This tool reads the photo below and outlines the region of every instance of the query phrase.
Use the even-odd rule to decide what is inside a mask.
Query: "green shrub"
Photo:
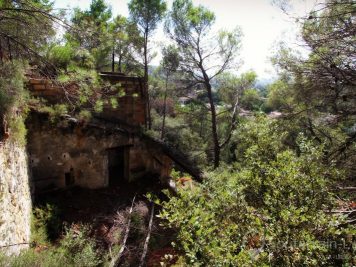
[[[67,83],[76,84],[78,90],[75,96],[71,100],[71,104],[75,106],[76,110],[84,108],[93,110],[96,112],[102,112],[105,104],[110,104],[114,108],[118,108],[118,103],[116,98],[122,96],[123,90],[121,86],[117,85],[112,85],[107,81],[101,80],[98,74],[95,70],[90,70],[73,66],[71,66],[68,73],[62,74],[58,77],[58,81],[65,84]],[[104,88],[109,91],[117,91],[116,97],[109,96],[104,97],[100,92]]]
[[[24,124],[24,120],[26,116],[27,110],[28,92],[24,88],[24,64],[16,61],[11,62],[5,62],[0,65],[0,140],[1,138],[3,124],[7,124],[7,126],[10,130],[10,137],[13,142],[16,142],[21,145],[25,145],[26,135],[26,129]]]
[[[24,67],[22,63],[15,61],[11,62],[5,62],[2,64],[0,64],[0,115],[13,115],[12,111],[16,111],[20,107],[22,108],[27,98],[27,94],[24,88]]]
[[[0,266],[5,267],[50,267],[75,266],[70,264],[70,262],[60,254],[56,253],[54,249],[48,249],[37,253],[34,249],[23,250],[19,255],[7,256],[0,256]]]
[[[90,120],[92,117],[92,115],[90,111],[86,110],[81,110],[78,115],[78,119],[82,121],[90,121]]]
[[[54,123],[60,120],[60,118],[64,115],[68,113],[68,110],[67,105],[63,104],[54,104],[56,105],[47,106],[49,105],[44,105],[39,108],[39,111],[42,112],[47,113],[51,122]]]
[[[33,211],[32,219],[31,232],[31,242],[37,245],[44,245],[49,244],[50,241],[56,239],[60,234],[61,230],[60,211],[56,205],[46,204],[46,206],[39,207],[35,207]]]
[[[256,89],[246,89],[243,93],[241,99],[241,106],[246,109],[249,110],[259,110],[263,102],[261,97]]]
[[[74,55],[75,65],[81,68],[92,69],[95,67],[95,59],[91,53],[86,49],[76,49]]]
[[[11,132],[10,136],[11,140],[22,146],[25,146],[26,144],[26,139],[27,129],[24,121],[24,117],[22,116],[18,116],[10,119],[8,123]]]
[[[67,70],[68,67],[71,62],[72,58],[74,57],[74,53],[72,48],[68,43],[65,45],[56,45],[52,47],[49,49],[47,57],[49,62],[53,64],[55,66],[62,69]]]
[[[339,227],[344,221],[343,217],[330,215],[326,212],[333,207],[333,196],[330,192],[335,179],[339,180],[342,174],[331,164],[323,164],[323,147],[316,147],[301,135],[298,140],[298,153],[281,144],[285,134],[278,132],[273,121],[258,117],[256,121],[248,122],[244,127],[239,137],[245,145],[240,152],[241,161],[233,167],[217,170],[209,175],[202,185],[191,191],[183,190],[179,192],[179,197],[171,197],[168,202],[163,203],[163,209],[160,215],[165,221],[167,226],[177,230],[177,249],[182,251],[187,264],[191,266],[330,266],[351,264],[353,252],[349,250],[352,240],[347,241],[346,236],[355,233],[354,229]],[[337,251],[329,244],[330,240],[338,244]]]
[[[145,235],[145,219],[142,214],[137,211],[134,211],[131,216],[131,227],[130,238],[133,240],[141,240]]]
[[[79,227],[71,227],[67,232],[63,239],[61,240],[59,250],[63,255],[66,259],[70,259],[70,262],[75,266],[85,266],[89,267],[93,266],[98,266],[101,262],[100,255],[99,251],[95,247],[95,240],[89,237],[90,232],[90,228],[85,225],[79,225]]]
[[[294,93],[292,90],[291,86],[285,81],[281,79],[276,81],[268,86],[268,91],[267,100],[264,107],[266,111],[280,110],[281,111],[288,110],[292,105],[293,107],[293,99]]]
[[[37,251],[33,248],[23,251],[18,255],[6,256],[0,253],[0,266],[9,267],[60,267],[64,266],[69,267],[75,267],[79,266],[84,267],[88,267],[101,266],[102,262],[100,259],[101,257],[108,258],[107,256],[101,254],[100,251],[95,248],[95,240],[89,237],[89,226],[77,225],[77,227],[73,227],[67,230],[67,232],[57,246],[52,246],[48,244],[42,251]],[[48,215],[42,215],[45,217]]]

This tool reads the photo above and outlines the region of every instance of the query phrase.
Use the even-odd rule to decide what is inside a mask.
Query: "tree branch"
[[[120,259],[125,249],[127,240],[129,235],[131,220],[131,215],[133,211],[134,202],[135,202],[136,195],[135,195],[132,201],[131,207],[129,211],[129,217],[125,231],[125,235],[123,240],[122,243],[121,247],[118,253],[112,260],[110,264],[110,267],[114,267],[118,266]]]

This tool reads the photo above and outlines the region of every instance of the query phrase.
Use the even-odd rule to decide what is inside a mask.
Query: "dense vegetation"
[[[117,105],[113,96],[96,98],[96,91],[112,86],[103,82],[97,74],[101,71],[116,71],[143,77],[149,96],[148,128],[142,130],[189,155],[196,165],[205,170],[206,176],[201,184],[195,183],[193,189],[178,188],[178,194],[174,196],[167,192],[168,199],[155,201],[160,207],[160,222],[177,233],[173,246],[176,254],[161,260],[164,267],[170,257],[178,258],[177,266],[355,266],[355,197],[351,194],[355,190],[356,128],[355,98],[356,76],[356,5],[354,1],[327,0],[322,7],[299,19],[302,26],[300,34],[309,53],[300,55],[284,43],[272,60],[278,70],[279,78],[269,85],[259,85],[257,75],[252,71],[237,75],[234,67],[238,61],[242,34],[241,30],[213,32],[215,14],[203,6],[195,6],[192,0],[174,0],[170,11],[163,0],[129,1],[130,17],[114,16],[104,0],[93,0],[88,10],[75,9],[71,17],[53,11],[53,4],[46,0],[0,0],[0,143],[8,138],[25,145],[24,119],[29,108],[47,112],[55,117],[66,113],[89,120],[92,112],[100,112],[104,104]],[[0,257],[0,263],[16,266],[76,266],[97,266],[105,264],[108,256],[106,252],[96,250],[95,243],[84,226],[83,231],[76,233],[69,227],[57,245],[39,252],[31,250],[16,258]],[[30,97],[24,85],[25,77],[29,72],[48,77],[57,82],[78,84],[79,92],[68,96],[68,104],[52,106]],[[162,60],[160,66],[151,66],[150,62],[154,55],[151,42],[160,22],[172,43],[162,48]],[[53,211],[48,207],[43,210],[34,210],[37,240],[47,238],[49,221]],[[62,37],[55,36],[55,28],[61,26],[65,31]],[[116,87],[119,96],[123,93]]]
[[[57,206],[53,204],[46,204],[48,205],[34,207],[31,228],[31,241],[33,248],[23,252],[17,256],[7,256],[0,253],[0,266],[58,266],[96,266],[110,263],[109,260],[108,252],[99,249],[94,238],[90,236],[91,230],[90,225],[78,225],[64,226],[63,232],[59,217],[61,212]],[[58,243],[54,246],[54,241],[58,239],[58,234],[62,235]]]
[[[352,247],[351,228],[345,227],[346,218],[329,214],[335,206],[336,195],[332,193],[333,185],[344,175],[332,164],[325,164],[323,146],[316,146],[301,133],[297,137],[295,149],[285,144],[288,133],[280,129],[278,122],[262,116],[241,125],[233,138],[240,144],[237,149],[240,156],[237,162],[211,172],[203,184],[192,191],[181,191],[178,197],[172,197],[169,202],[163,203],[164,208],[160,216],[167,221],[167,225],[178,230],[177,248],[184,250],[184,257],[189,265],[202,266],[333,266],[352,261],[353,253]],[[339,254],[340,260],[329,256]]]

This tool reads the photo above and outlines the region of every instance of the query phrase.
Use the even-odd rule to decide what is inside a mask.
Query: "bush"
[[[286,81],[282,80],[278,80],[268,86],[268,93],[267,100],[264,107],[266,112],[267,111],[271,111],[278,110],[280,111],[289,110],[293,104],[293,92],[291,87]]]
[[[23,116],[18,116],[14,117],[9,120],[8,125],[11,131],[10,136],[11,140],[15,141],[18,144],[22,146],[24,146],[26,145],[26,141],[27,129],[24,120],[24,116],[26,115],[21,115]]]
[[[278,133],[274,122],[259,117],[256,121],[248,122],[240,134],[246,146],[241,149],[243,159],[233,167],[218,170],[210,174],[201,186],[192,191],[179,191],[179,197],[172,197],[169,201],[164,203],[160,217],[166,220],[166,225],[178,231],[177,249],[181,250],[188,265],[201,266],[332,266],[351,263],[352,251],[347,250],[353,240],[345,241],[348,234],[352,234],[352,229],[341,227],[344,218],[330,215],[326,212],[333,207],[333,196],[330,189],[335,179],[340,179],[341,174],[334,166],[323,164],[323,147],[317,147],[300,135],[298,141],[299,153],[282,145],[284,134]],[[331,241],[339,245],[337,251],[329,245]]]
[[[28,93],[24,88],[24,65],[19,62],[15,61],[13,62],[5,62],[0,65],[0,142],[2,137],[3,131],[8,129],[2,129],[5,123],[10,129],[10,139],[14,142],[16,142],[21,145],[25,145],[26,129],[24,124],[24,120],[26,116],[27,108]]]
[[[24,88],[24,66],[19,62],[16,61],[12,62],[5,62],[0,65],[0,115],[10,115],[14,112],[11,112],[15,110],[23,105],[27,98],[26,92]]]
[[[103,111],[104,106],[109,105],[114,109],[118,108],[118,98],[125,96],[125,92],[121,84],[112,84],[108,81],[101,80],[99,74],[94,70],[89,70],[75,66],[71,66],[68,73],[63,73],[58,77],[58,81],[62,83],[67,84],[76,88],[75,94],[71,95],[71,103],[76,110],[84,109],[93,110],[99,113]],[[107,94],[108,91],[111,94]]]
[[[75,267],[75,265],[71,263],[70,259],[65,258],[63,254],[59,253],[53,248],[52,248],[39,252],[35,251],[34,249],[30,249],[22,251],[19,255],[6,256],[0,254],[0,266],[5,267],[63,267],[61,266]],[[84,266],[83,264],[79,266]]]
[[[68,110],[67,105],[63,104],[56,104],[51,106],[45,105],[40,107],[39,110],[41,112],[47,113],[49,116],[50,121],[53,123],[58,122],[62,116],[68,113]]]
[[[9,267],[60,267],[64,266],[69,267],[78,267],[76,266],[89,267],[100,266],[102,262],[100,259],[101,253],[95,247],[95,240],[89,237],[89,227],[84,225],[76,225],[67,230],[65,235],[56,248],[49,245],[46,247],[38,247],[44,249],[44,250],[31,249],[23,251],[18,255],[8,256],[0,253],[0,266]]]
[[[243,93],[241,99],[241,106],[246,109],[249,110],[259,110],[263,102],[261,97],[256,89],[246,89]]]
[[[74,56],[74,52],[72,48],[69,44],[65,44],[67,45],[56,45],[52,47],[49,49],[47,57],[48,57],[48,61],[54,65],[55,66],[62,69],[67,70],[68,67],[71,62],[71,61]]]
[[[95,66],[95,59],[88,50],[84,49],[76,49],[74,55],[74,60],[76,65],[81,68],[89,69],[93,69]]]
[[[90,228],[85,225],[75,225],[68,230],[65,236],[61,241],[59,249],[58,249],[69,262],[74,266],[85,266],[89,267],[93,266],[97,266],[101,263],[99,251],[95,247],[95,240],[89,237],[90,232]]]
[[[87,122],[91,120],[92,116],[91,112],[87,110],[81,110],[78,115],[78,118],[80,121]]]
[[[52,241],[59,237],[61,230],[61,224],[59,216],[60,216],[60,211],[57,206],[52,205],[48,204],[45,206],[39,207],[35,207],[33,211],[31,233],[31,241],[36,245],[48,245],[50,241]]]

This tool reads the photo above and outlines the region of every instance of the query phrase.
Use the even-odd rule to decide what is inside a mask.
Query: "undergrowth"
[[[27,105],[28,97],[28,93],[24,88],[24,75],[25,63],[18,61],[11,62],[5,62],[0,65],[0,141],[4,138],[8,139],[13,142],[24,146],[26,142],[26,128],[24,122],[28,110]]]
[[[7,267],[60,267],[64,266],[69,267],[73,267],[80,266],[85,267],[104,266],[105,262],[101,259],[108,259],[103,250],[98,248],[96,244],[96,240],[90,235],[91,231],[90,225],[80,224],[74,224],[63,229],[59,219],[60,213],[58,207],[48,204],[46,206],[40,207],[36,207],[33,212],[32,223],[31,248],[23,251],[18,255],[12,255],[10,256],[0,253],[0,266]]]

